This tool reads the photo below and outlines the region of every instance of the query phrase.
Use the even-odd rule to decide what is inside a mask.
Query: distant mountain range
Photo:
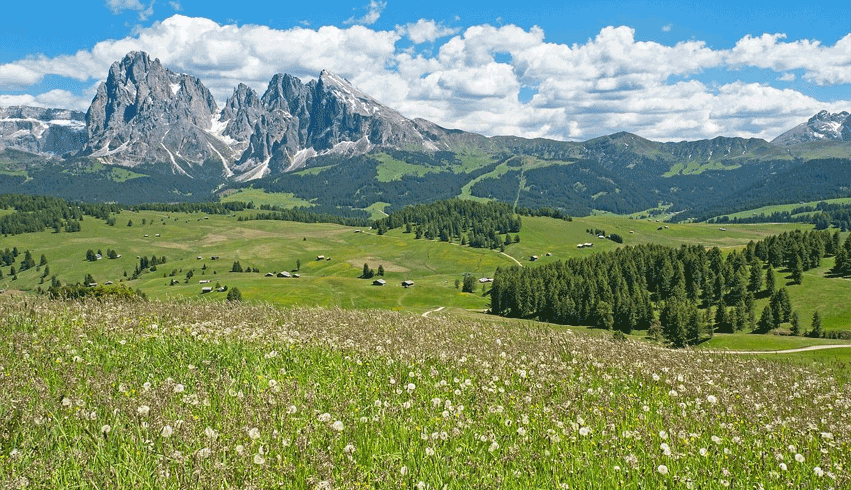
[[[705,208],[705,194],[721,199],[722,195],[770,180],[809,161],[830,158],[851,161],[851,118],[847,112],[832,114],[823,111],[770,142],[756,138],[720,137],[708,140],[659,143],[628,133],[618,133],[579,143],[505,136],[490,137],[444,128],[423,119],[409,119],[352,86],[347,80],[325,70],[308,84],[288,74],[275,74],[263,95],[240,83],[221,109],[203,83],[192,75],[175,73],[142,52],[131,52],[111,67],[86,114],[68,110],[15,107],[0,109],[0,191],[20,187],[22,192],[62,194],[66,197],[90,200],[210,200],[210,192],[250,185],[267,190],[289,192],[317,205],[364,207],[379,201],[394,206],[413,201],[460,195],[512,200],[520,205],[560,207],[578,214],[595,208],[625,213],[667,202],[680,210]],[[85,174],[89,187],[96,184],[97,191],[80,190],[77,176]],[[851,187],[846,177],[826,194],[833,195]],[[371,189],[369,197],[360,188],[349,188],[356,182]],[[330,196],[344,190],[361,198]],[[321,187],[330,179],[334,188]]]

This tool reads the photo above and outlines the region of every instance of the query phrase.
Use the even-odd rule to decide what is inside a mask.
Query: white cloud
[[[737,42],[726,58],[727,63],[734,67],[754,67],[771,69],[778,72],[796,69],[805,69],[804,79],[821,85],[851,84],[851,34],[847,34],[832,46],[823,46],[819,40],[801,40],[790,42],[781,42],[786,38],[786,34],[764,34],[758,37],[746,36]]]
[[[790,82],[796,80],[796,75],[791,72],[787,72],[785,73],[776,79],[779,81]]]
[[[86,111],[91,102],[92,97],[79,96],[67,91],[59,89],[55,89],[35,96],[27,94],[17,95],[0,94],[0,107],[19,106],[29,106],[51,108],[58,107]]]
[[[169,4],[173,10],[178,11],[178,12],[183,10],[182,5],[177,1],[170,1]]]
[[[132,10],[141,11],[145,9],[144,5],[138,0],[105,0],[105,4],[108,9],[114,14],[119,14],[126,10]]]
[[[154,13],[154,9],[153,8],[156,0],[152,0],[148,7],[144,10],[140,12],[139,11],[138,18],[140,21],[145,21]]]
[[[17,91],[51,74],[91,83],[105,78],[111,64],[133,50],[142,50],[159,59],[170,69],[198,76],[221,104],[241,81],[262,93],[274,72],[290,73],[307,81],[326,68],[352,81],[356,86],[409,117],[422,117],[441,125],[492,135],[501,134],[562,139],[585,139],[622,130],[659,140],[699,139],[721,135],[772,138],[824,109],[834,112],[851,109],[851,100],[821,101],[793,89],[743,82],[716,84],[697,76],[706,69],[731,70],[751,66],[777,71],[782,81],[794,80],[799,69],[804,83],[844,84],[850,75],[843,50],[851,34],[830,47],[810,40],[786,42],[778,35],[743,38],[732,50],[714,50],[700,40],[689,40],[672,45],[636,40],[634,29],[624,26],[603,28],[593,39],[571,45],[546,42],[544,30],[536,27],[477,25],[458,32],[431,20],[421,20],[386,32],[363,26],[276,29],[258,25],[220,25],[208,19],[175,15],[124,39],[102,41],[89,50],[56,57],[36,56],[0,66],[0,88]],[[29,99],[33,104],[85,108],[92,95],[80,96],[54,91],[35,96],[4,95],[0,101]],[[444,35],[452,35],[431,54],[396,45],[405,35],[414,43],[433,41]],[[533,97],[520,99],[522,89],[532,89]]]
[[[368,10],[365,15],[357,19],[353,16],[344,22],[346,24],[371,25],[378,21],[382,12],[388,3],[375,0],[371,0],[369,4],[363,7]]]
[[[672,22],[661,27],[661,30],[664,32],[669,32],[672,30],[673,26]]]
[[[456,34],[460,29],[445,26],[432,20],[421,19],[414,23],[409,23],[404,26],[397,26],[397,31],[407,36],[412,43],[417,44],[428,42],[432,42],[440,38]]]

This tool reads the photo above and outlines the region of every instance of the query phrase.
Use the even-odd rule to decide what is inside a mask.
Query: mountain
[[[111,66],[107,80],[99,88],[86,117],[88,141],[81,154],[124,166],[170,163],[172,172],[186,175],[209,174],[211,166],[223,176],[243,181],[300,168],[308,158],[324,153],[363,154],[375,147],[414,148],[421,150],[437,150],[440,146],[432,134],[424,135],[419,131],[420,127],[434,131],[435,126],[410,120],[355,88],[346,79],[324,70],[317,80],[304,84],[299,79],[287,74],[275,74],[262,97],[244,84],[238,85],[220,112],[210,93],[197,78],[184,74],[176,74],[142,52],[132,52]]]
[[[68,153],[75,153],[81,149],[87,140],[85,121],[85,115],[81,112],[62,109],[50,109],[31,107],[14,107],[0,108],[0,150],[7,149],[19,150],[34,154],[57,155]]]
[[[655,142],[624,131],[580,143],[499,135],[492,137],[441,127],[423,119],[409,119],[353,86],[348,80],[325,70],[307,84],[290,74],[274,74],[262,94],[240,83],[221,108],[201,81],[192,75],[175,73],[142,52],[132,52],[111,65],[106,81],[100,85],[86,115],[69,111],[28,108],[0,109],[0,191],[60,195],[70,199],[133,202],[214,200],[214,193],[245,187],[287,193],[320,207],[364,209],[382,202],[391,208],[455,196],[509,201],[523,207],[552,207],[577,215],[599,210],[628,214],[658,207],[661,202],[679,218],[718,215],[718,209],[851,195],[851,124],[848,113],[821,113],[771,142],[756,138],[722,137],[695,141]]]
[[[209,90],[195,77],[184,74],[177,74],[163,67],[159,60],[152,60],[144,52],[132,52],[111,66],[106,82],[101,83],[86,115],[87,143],[81,154],[101,159],[105,163],[134,166],[140,163],[170,163],[172,172],[189,176],[193,166],[200,166],[211,160],[223,168],[222,173],[226,174],[230,162],[215,146],[216,139],[209,132],[219,111]]]
[[[848,112],[830,113],[826,111],[821,111],[805,122],[775,138],[771,143],[786,146],[794,146],[810,142],[827,141],[851,141],[851,116]]]

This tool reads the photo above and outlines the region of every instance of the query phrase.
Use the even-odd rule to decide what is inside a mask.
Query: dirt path
[[[714,354],[781,354],[796,353],[810,351],[822,350],[840,348],[851,348],[851,344],[833,344],[829,345],[819,345],[800,348],[781,350],[748,351],[740,350],[704,350],[702,351]]]
[[[438,312],[444,309],[445,307],[444,308],[443,306],[438,308],[424,312],[421,316],[424,317],[426,317],[430,314],[434,312]]]
[[[512,256],[511,256],[504,252],[498,252],[501,254],[505,256],[514,261],[517,265],[521,267],[521,268],[524,267],[522,263],[518,260]]]

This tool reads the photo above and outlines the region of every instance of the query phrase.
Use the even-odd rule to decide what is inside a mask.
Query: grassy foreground
[[[848,488],[851,441],[851,386],[837,381],[829,370],[686,350],[672,351],[630,341],[618,342],[561,329],[431,314],[428,318],[389,311],[325,309],[277,309],[270,306],[204,302],[66,303],[23,296],[0,298],[0,487],[91,488],[540,488]]]

